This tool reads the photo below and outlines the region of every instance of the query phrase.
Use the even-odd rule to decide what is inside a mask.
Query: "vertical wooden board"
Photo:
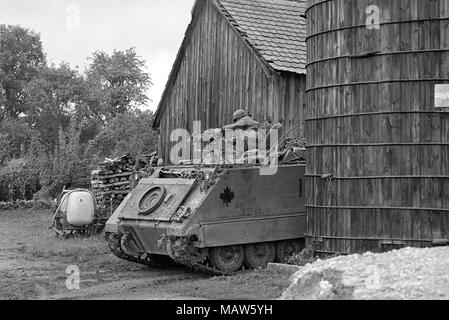
[[[378,232],[377,225],[377,216],[376,209],[372,208],[368,213],[369,218],[368,219],[367,233],[366,233],[368,241],[366,243],[366,248],[370,251],[375,252],[375,250],[374,250],[377,245],[377,240],[373,240],[378,238],[379,230]]]
[[[441,211],[434,211],[430,213],[431,217],[430,216],[431,222],[430,220],[431,226],[431,238],[432,240],[437,239],[444,239],[443,235],[444,235],[443,231],[444,225],[444,218],[443,220],[444,213]]]
[[[267,112],[268,107],[267,106],[267,100],[268,84],[268,80],[265,74],[264,73],[261,79],[261,103],[259,107],[255,109],[254,108],[254,113],[258,113],[258,119],[261,123],[265,120]]]
[[[343,218],[344,210],[340,209],[336,209],[338,210],[334,210],[335,212],[334,216],[335,222],[334,222],[336,226],[335,227],[337,231],[336,233],[338,238],[338,240],[336,241],[334,250],[339,253],[343,252],[342,251],[343,241],[344,226],[344,222]]]
[[[412,234],[411,229],[412,228],[411,217],[414,213],[413,211],[405,210],[403,210],[401,214],[401,218],[399,222],[401,226],[401,233],[402,239],[407,239],[407,241],[410,239]]]
[[[332,230],[333,228],[333,220],[334,214],[330,211],[332,210],[322,210],[324,214],[324,219],[322,220],[323,228],[322,232],[318,235],[329,235],[333,236]],[[333,240],[329,240],[331,241],[326,241],[324,248],[325,251],[331,251],[332,249]],[[316,222],[319,223],[319,221]]]
[[[232,41],[230,26],[226,23],[224,21],[225,25],[225,41],[223,49],[223,58],[225,60],[224,65],[224,72],[222,76],[223,80],[221,89],[222,101],[221,100],[222,106],[221,119],[220,119],[222,123],[228,123],[230,101],[229,100],[228,90],[230,81],[230,68],[231,60],[229,56],[230,48],[230,44]]]
[[[205,61],[207,56],[206,52],[206,42],[203,40],[206,36],[206,30],[208,22],[203,24],[199,24],[200,34],[198,41],[200,43],[199,62],[198,60],[199,66],[199,81],[198,85],[199,89],[199,104],[201,107],[201,115],[202,123],[204,123],[206,129],[210,128],[210,125],[208,117],[207,102],[206,93],[207,95],[205,82],[207,70]]]
[[[421,215],[421,226],[420,224],[421,230],[421,239],[424,240],[433,240],[432,236],[433,232],[432,227],[432,214],[431,212],[427,210],[422,210],[424,211],[420,211]]]
[[[287,77],[281,79],[282,102],[280,106],[280,119],[286,128],[288,127],[288,120],[286,116],[286,110],[289,103],[289,97],[290,91],[289,82]]]
[[[220,78],[223,78],[222,71],[223,68],[222,63],[222,59],[221,48],[223,44],[223,40],[222,25],[220,21],[217,17],[217,15],[214,16],[215,25],[215,29],[214,33],[216,38],[213,56],[213,69],[214,67],[212,82],[212,94],[211,92],[212,100],[212,104],[215,111],[215,120],[216,122],[214,126],[220,127],[221,121],[221,112],[220,97],[221,93],[220,86]]]
[[[392,210],[384,210],[382,211],[383,219],[382,224],[384,232],[383,232],[386,236],[386,238],[394,238],[393,229],[393,214]]]
[[[340,239],[341,235],[340,234],[340,227],[339,222],[340,210],[338,209],[330,209],[329,208],[328,213],[330,216],[330,221],[331,221],[330,225],[332,229],[333,233],[334,240],[331,242],[331,246],[328,251],[333,252],[339,252],[339,244],[341,240]]]
[[[352,210],[351,211],[351,219],[350,234],[352,238],[356,238],[360,236],[360,224],[361,218],[360,211]],[[359,243],[358,241],[354,241],[350,243],[350,246],[351,252],[358,252],[359,248]]]
[[[344,236],[349,238],[350,236],[351,238],[351,224],[352,210],[346,209],[344,212]],[[351,244],[351,240],[345,240],[342,248],[342,252],[345,253],[351,253],[350,248]]]
[[[228,106],[230,112],[228,113],[230,114],[239,108],[238,103],[237,83],[238,77],[238,49],[239,44],[237,40],[237,35],[233,34],[234,39],[232,45],[232,51],[229,53],[232,60],[231,64],[232,68],[232,73],[231,82],[229,88],[229,92],[231,104],[232,105]]]
[[[296,89],[295,84],[295,80],[293,74],[289,74],[287,80],[288,78],[288,101],[286,105],[285,116],[288,130],[290,130],[296,125],[295,120],[295,116],[294,112],[297,107],[295,104]],[[296,131],[292,133],[295,135]]]
[[[251,56],[249,52],[246,52],[246,63],[245,70],[246,74],[245,77],[245,82],[244,86],[245,90],[245,109],[247,110],[250,108],[251,104],[251,97],[252,93],[251,82]],[[273,92],[271,92],[272,96]]]
[[[392,214],[392,225],[391,229],[392,235],[391,235],[393,239],[402,239],[402,225],[401,227],[402,210],[393,209],[391,210]]]
[[[208,120],[212,128],[218,127],[218,123],[216,119],[215,109],[212,100],[213,100],[212,95],[213,84],[214,74],[214,61],[215,43],[217,36],[215,33],[215,22],[213,13],[212,9],[214,8],[210,7],[209,12],[209,22],[207,30],[207,50],[206,65],[207,71],[205,84],[206,86],[206,107],[208,110]]]
[[[220,109],[219,112],[219,119],[220,123],[224,123],[224,111],[226,107],[226,96],[224,88],[225,86],[225,82],[227,66],[227,47],[228,39],[227,26],[223,20],[224,19],[220,19],[220,33],[222,33],[222,41],[219,48],[220,54],[220,65],[219,84],[218,93]]]
[[[280,99],[280,85],[279,76],[275,75],[272,79],[273,85],[273,109],[271,115],[273,122],[275,123],[279,122],[279,107],[281,102]],[[313,131],[308,131],[307,134],[309,134],[312,138],[313,136]],[[313,138],[308,141],[313,142]]]
[[[240,55],[241,55],[241,49],[242,43],[236,41],[235,43],[234,54],[234,62],[233,85],[232,83],[233,87],[232,95],[234,99],[233,106],[233,110],[242,109],[241,102],[240,104],[241,90],[241,85],[240,81],[241,77],[240,75],[241,73],[242,63]],[[250,111],[251,114],[253,114],[253,111]]]

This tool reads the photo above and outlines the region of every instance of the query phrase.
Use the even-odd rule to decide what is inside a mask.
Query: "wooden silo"
[[[441,108],[441,100],[436,104],[435,89],[444,93],[445,87],[440,85],[449,83],[449,1],[443,0],[309,0],[307,12],[308,30],[307,100],[305,133],[310,157],[307,169],[307,225],[308,241],[318,253],[326,254],[339,253],[344,254],[368,251],[378,252],[404,246],[427,247],[449,237],[449,108]]]

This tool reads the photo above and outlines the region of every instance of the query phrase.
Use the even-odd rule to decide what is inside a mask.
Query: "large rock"
[[[368,253],[361,255],[342,256],[324,261],[320,260],[312,264],[307,265],[293,275],[291,285],[284,293],[281,298],[287,300],[307,300],[354,299],[358,300],[375,299],[449,299],[449,248],[422,249],[408,248],[381,254]]]

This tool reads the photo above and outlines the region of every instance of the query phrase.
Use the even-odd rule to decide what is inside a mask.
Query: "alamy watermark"
[[[379,30],[381,21],[380,16],[380,8],[375,5],[371,5],[367,7],[366,12],[367,17],[366,20],[366,27],[370,30]]]
[[[365,284],[367,289],[370,290],[379,290],[381,287],[381,271],[377,266],[371,265],[369,266],[368,266],[366,271],[369,275],[366,280]]]
[[[78,5],[71,5],[66,8],[66,28],[70,30],[79,30],[81,27],[81,11]]]
[[[71,265],[66,268],[66,272],[69,276],[67,277],[65,282],[67,290],[79,290],[80,288],[80,271],[79,267],[74,265]]]

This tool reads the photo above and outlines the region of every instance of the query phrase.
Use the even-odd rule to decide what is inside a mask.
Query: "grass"
[[[101,236],[98,236],[87,239],[59,239],[53,236],[41,238],[39,242],[33,243],[26,247],[26,251],[36,258],[44,258],[53,256],[66,257],[71,257],[75,260],[83,262],[90,257],[110,253]]]
[[[103,235],[100,235],[89,238],[67,239],[66,240],[56,237],[55,232],[49,228],[51,223],[52,213],[50,210],[40,210],[36,211],[26,210],[14,210],[0,213],[0,224],[2,227],[0,231],[0,239],[2,247],[13,247],[18,246],[21,252],[27,253],[36,258],[47,258],[56,256],[64,258],[70,257],[74,260],[79,261],[84,261],[91,257],[110,253]]]

